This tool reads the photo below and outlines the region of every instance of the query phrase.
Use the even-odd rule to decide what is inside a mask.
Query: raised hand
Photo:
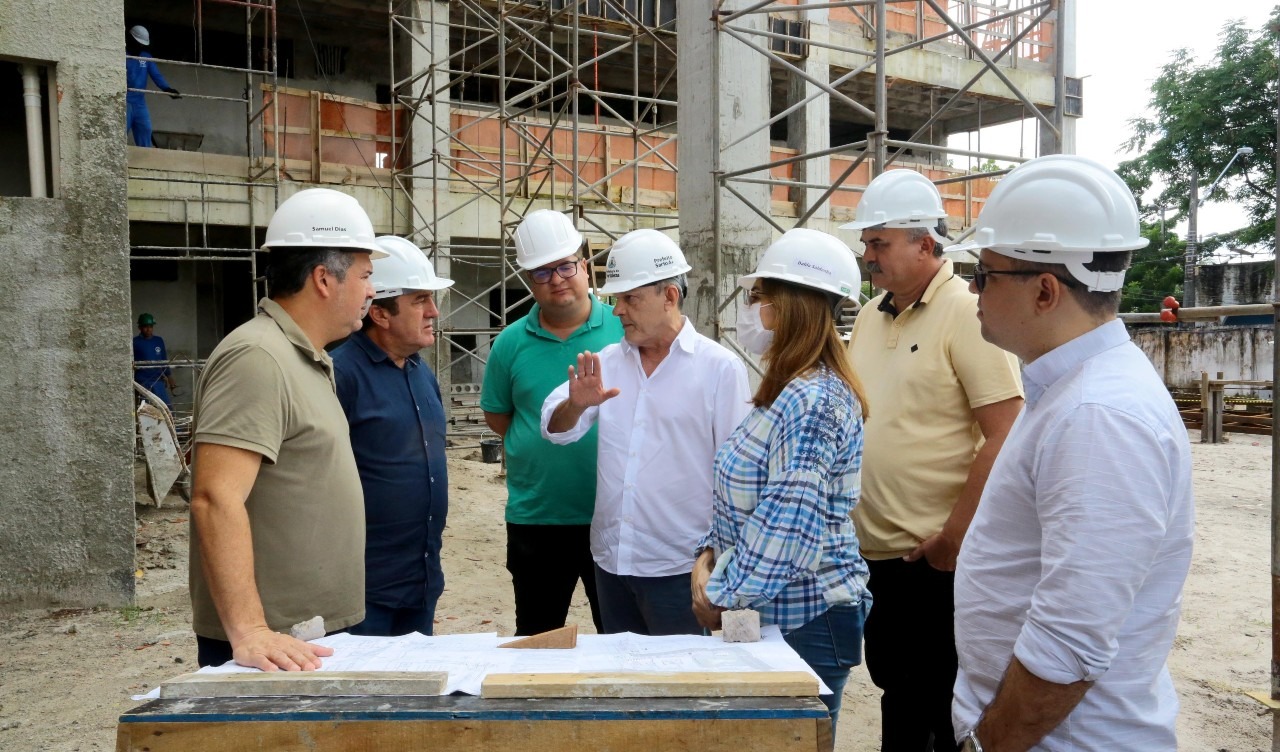
[[[582,410],[598,405],[617,396],[621,391],[617,388],[605,389],[603,386],[601,364],[599,355],[585,350],[577,356],[577,365],[568,367],[569,401],[573,407]]]

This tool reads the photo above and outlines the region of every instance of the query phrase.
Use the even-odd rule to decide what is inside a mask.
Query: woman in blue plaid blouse
[[[749,415],[721,447],[715,460],[712,528],[700,545],[692,582],[695,613],[705,628],[718,629],[723,610],[746,607],[759,612],[762,624],[777,624],[788,642],[833,692],[822,696],[832,715],[833,731],[849,669],[861,662],[862,626],[872,598],[866,590],[868,574],[849,515],[859,498],[865,404],[863,391],[835,326],[840,303],[860,290],[860,274],[853,254],[838,238],[813,230],[794,228],[765,250],[755,273],[738,280],[747,293],[739,312],[738,331],[744,345],[762,355],[766,370]]]

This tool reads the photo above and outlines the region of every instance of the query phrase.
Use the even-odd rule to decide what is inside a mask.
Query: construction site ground
[[[104,609],[54,608],[0,613],[0,750],[83,751],[114,749],[116,718],[137,703],[130,698],[196,666],[187,590],[187,505],[174,493],[162,508],[137,505],[137,595],[135,607]],[[1229,444],[1193,445],[1198,528],[1195,556],[1185,593],[1183,619],[1169,663],[1183,704],[1178,728],[1181,749],[1248,752],[1271,749],[1269,713],[1243,693],[1268,687],[1270,652],[1269,579],[1270,438],[1229,434]],[[437,610],[437,633],[513,632],[513,609],[509,579],[504,567],[503,486],[498,465],[482,464],[478,448],[450,452],[450,522],[445,534],[444,561],[448,585]],[[840,752],[867,752],[878,749],[878,700],[864,668],[858,667],[847,689],[835,747]],[[592,622],[580,589],[570,619],[589,632]]]

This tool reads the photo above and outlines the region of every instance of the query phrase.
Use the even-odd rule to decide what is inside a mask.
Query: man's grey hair
[[[681,310],[687,294],[687,275],[683,273],[674,277],[668,278],[652,284],[660,293],[668,286],[674,286],[678,292],[677,309]]]
[[[907,229],[907,237],[909,242],[913,243],[917,243],[925,237],[930,235],[930,229],[925,227],[914,227]],[[944,238],[947,237],[948,227],[945,219],[940,219],[933,231],[939,236]],[[933,255],[939,257],[943,255],[944,243],[938,242],[935,237],[935,246],[933,251]]]

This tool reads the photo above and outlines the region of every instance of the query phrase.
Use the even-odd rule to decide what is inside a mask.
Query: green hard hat
[[[154,326],[156,322],[154,316],[149,313],[141,313],[138,318],[138,326]]]

